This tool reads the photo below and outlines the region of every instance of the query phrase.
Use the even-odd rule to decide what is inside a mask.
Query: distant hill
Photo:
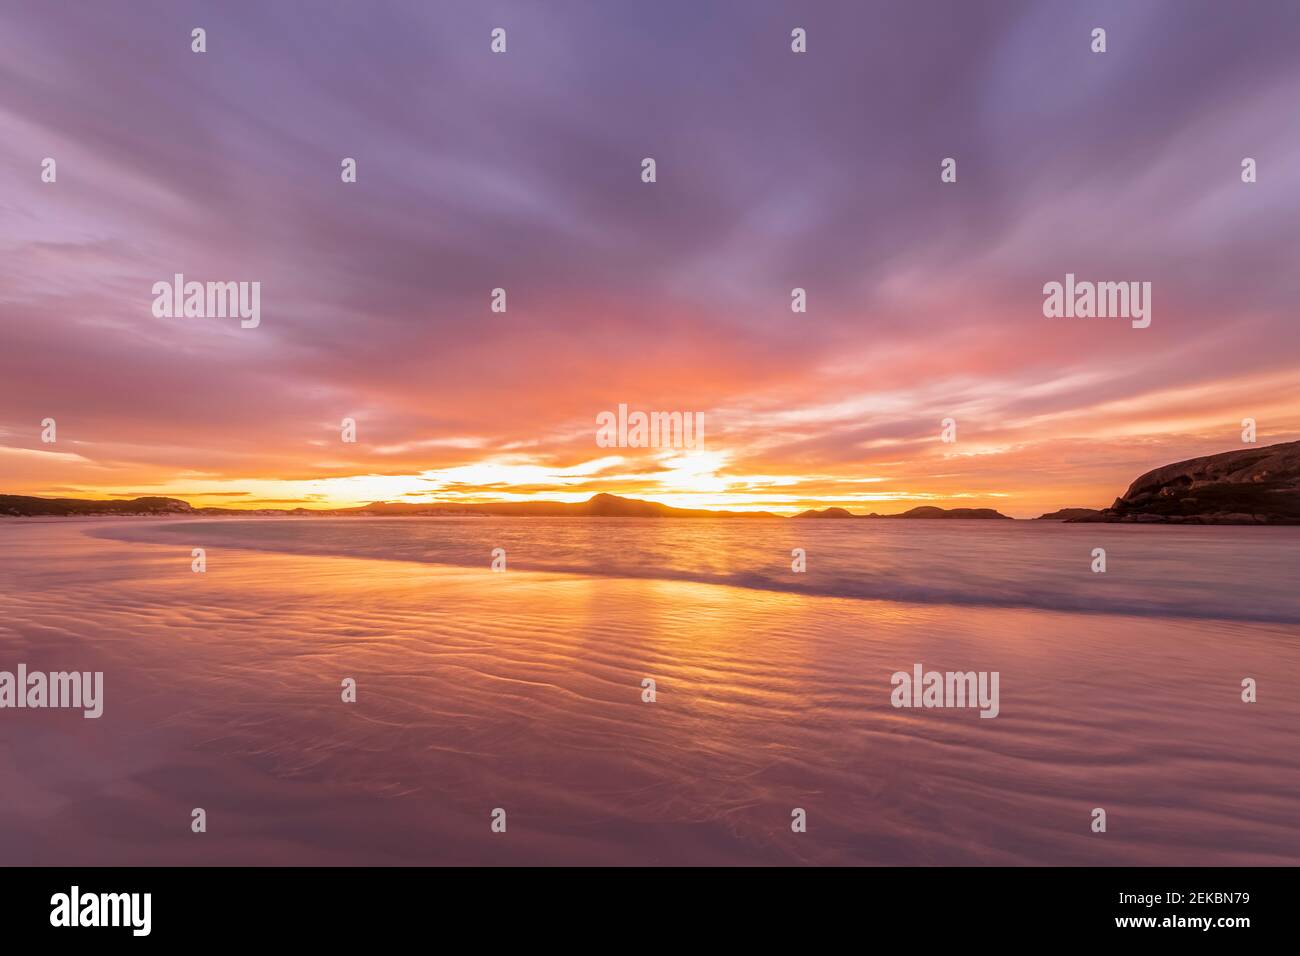
[[[1094,516],[1068,520],[1095,522],[1210,524],[1300,524],[1300,441],[1250,448],[1187,460],[1158,468],[1139,476],[1111,506]]]
[[[885,518],[922,519],[993,519],[1014,520],[1009,517],[989,508],[963,508],[945,509],[933,506],[920,506],[899,514],[883,515],[877,516]]]
[[[739,517],[777,517],[769,512],[742,512],[676,508],[662,504],[601,493],[584,502],[574,503],[546,501],[532,502],[501,502],[478,504],[440,503],[426,504],[378,502],[359,507],[342,509],[260,509],[196,508],[181,499],[162,497],[145,497],[116,501],[0,495],[0,516],[160,516],[164,515],[249,517],[254,516],[306,516],[329,517],[369,516],[533,516],[654,517],[692,518]]]
[[[808,510],[800,513],[794,516],[795,518],[836,519],[860,517],[854,515],[845,509],[840,507],[829,507],[819,511],[817,510]]]
[[[1103,513],[1098,509],[1084,508],[1064,508],[1059,510],[1041,515],[1035,520],[1052,521],[1064,521],[1090,519]]]
[[[498,502],[478,504],[421,504],[380,502],[358,508],[310,512],[335,516],[363,515],[376,516],[455,516],[459,515],[510,516],[668,517],[683,518],[738,517],[777,517],[769,512],[742,512],[676,508],[658,503],[600,493],[586,501],[574,503],[548,501],[528,502]]]
[[[731,518],[777,518],[772,512],[745,512],[679,508],[648,501],[601,493],[584,502],[573,503],[549,501],[517,502],[494,502],[481,504],[376,502],[358,507],[339,509],[239,509],[208,507],[197,508],[180,499],[165,497],[141,497],[128,500],[98,500],[0,495],[0,516],[157,516],[174,515],[196,517],[312,516],[316,517],[489,516],[544,517]],[[924,505],[899,514],[855,515],[840,507],[804,511],[795,518],[1006,519],[1010,518],[991,509],[945,509]]]
[[[920,506],[905,512],[882,515],[874,512],[866,515],[855,515],[842,508],[830,507],[819,511],[810,509],[793,517],[801,519],[807,518],[822,519],[828,518],[913,519],[993,519],[1014,520],[992,509],[982,508],[965,508],[945,509],[933,506]]]

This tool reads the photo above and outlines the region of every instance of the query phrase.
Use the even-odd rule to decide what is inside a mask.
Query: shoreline
[[[1283,745],[1300,705],[1284,688],[1300,683],[1300,646],[1285,626],[1219,623],[1096,616],[1027,609],[960,608],[758,592],[687,582],[536,572],[515,575],[413,562],[223,550],[200,576],[171,547],[34,528],[0,557],[6,581],[0,657],[51,670],[86,666],[106,673],[103,718],[37,711],[7,712],[0,762],[12,784],[0,824],[7,863],[455,863],[1118,864],[1219,865],[1300,863],[1300,830],[1295,827],[1300,758]],[[1001,715],[892,709],[889,673],[912,664],[1000,671]],[[1243,710],[1224,674],[1269,673],[1260,711]],[[1116,831],[1099,841],[1087,831],[1087,807],[1108,806]],[[789,842],[789,807],[808,808],[812,840]],[[488,811],[509,808],[510,839],[489,833]],[[189,809],[206,808],[210,833],[190,834]],[[357,704],[339,701],[342,676],[357,678]],[[640,701],[644,676],[658,680],[658,703]]]
[[[569,563],[561,559],[510,558],[509,572],[575,575],[600,580],[642,580],[691,583],[739,589],[746,593],[777,593],[812,598],[833,598],[903,604],[918,607],[942,606],[983,609],[1022,609],[1096,616],[1114,615],[1134,618],[1292,625],[1300,624],[1300,600],[1278,605],[1234,601],[1212,607],[1181,601],[1172,595],[1157,604],[1144,597],[1112,598],[1112,604],[1095,603],[1079,594],[1073,599],[1041,589],[1011,595],[971,588],[964,583],[946,588],[942,580],[934,581],[934,568],[924,568],[925,582],[887,585],[867,578],[849,579],[833,573],[833,559],[825,555],[826,546],[837,545],[844,560],[853,560],[860,541],[840,538],[841,523],[809,526],[769,525],[786,533],[786,545],[817,546],[821,574],[784,574],[778,538],[763,567],[742,564],[723,570],[710,571],[680,567],[634,565],[593,567],[576,558]],[[314,537],[287,544],[244,539],[204,541],[201,535],[175,545],[189,548],[203,543],[206,547],[266,554],[353,558],[469,569],[485,568],[495,535],[487,535],[488,530],[512,531],[545,519],[498,518],[487,523],[471,522],[466,526],[485,533],[481,552],[472,557],[398,553],[390,549],[359,550],[356,543],[365,539],[349,535],[343,543],[318,544]],[[229,529],[233,522],[224,518],[200,518],[179,526],[170,518],[130,525],[144,534],[109,534],[97,519],[88,520],[86,535],[114,541],[172,545],[169,535],[189,525]],[[1097,531],[1066,530],[1058,523],[1020,522],[1011,536],[1065,535],[1083,547],[1098,543]],[[978,550],[978,531],[961,522],[926,526],[951,549],[961,544]],[[1197,528],[1182,532],[1190,548],[1197,543],[1190,535],[1206,535],[1222,544],[1231,542],[1230,533]],[[646,527],[639,519],[627,519],[608,526],[604,528],[628,533],[637,541]],[[1127,537],[1143,533],[1106,526],[1110,531],[1100,537],[1108,547],[1123,546]],[[351,529],[352,519],[303,519],[293,524]],[[374,519],[369,524],[386,530],[409,529],[412,518]],[[891,523],[881,526],[910,542],[917,532]],[[1283,530],[1272,539],[1284,546],[1293,543],[1300,550],[1300,538]],[[261,522],[245,521],[253,530],[264,528]],[[555,519],[560,528],[569,525],[571,518]],[[162,533],[150,536],[146,529],[157,526]],[[428,517],[431,525],[446,520]]]

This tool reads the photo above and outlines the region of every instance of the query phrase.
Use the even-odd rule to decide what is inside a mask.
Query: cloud
[[[1110,3],[1068,12],[1030,4],[723,3],[705,17],[696,3],[504,5],[492,10],[511,30],[507,56],[487,52],[488,15],[477,5],[311,3],[202,8],[210,53],[188,51],[195,7],[53,3],[7,10],[0,36],[0,424],[11,446],[33,445],[35,423],[52,414],[77,456],[5,471],[5,489],[163,487],[192,473],[278,499],[320,477],[332,488],[418,490],[435,474],[455,488],[560,490],[611,482],[629,492],[726,495],[757,475],[831,497],[858,479],[887,477],[898,494],[1107,495],[1172,447],[1224,450],[1241,415],[1265,416],[1278,439],[1297,435],[1297,407],[1275,391],[1300,356],[1295,262],[1300,134],[1291,116],[1300,25],[1272,3]],[[689,470],[638,453],[589,475],[563,470],[596,460],[594,416],[618,405],[704,412],[716,461]],[[1154,282],[1153,327],[1043,319],[1040,286],[1067,273]],[[256,331],[209,319],[155,320],[148,288],[179,271],[192,278],[262,281],[264,322]],[[956,472],[938,466],[934,434],[948,414],[982,453]],[[1095,457],[1069,481],[1055,457],[1064,445]],[[791,55],[787,35],[794,15],[809,31],[810,53]],[[1107,23],[1111,51],[1092,55],[1085,42],[1094,20]],[[1261,181],[1247,187],[1236,175],[1242,155],[1259,158]],[[47,154],[59,160],[58,184],[40,183],[37,163]],[[649,187],[637,177],[643,156],[657,158],[660,181]],[[938,183],[939,159],[958,158],[958,183]],[[358,159],[358,183],[339,182],[341,157]],[[789,312],[792,287],[808,289],[809,313]],[[356,445],[337,440],[343,417],[358,421]],[[507,313],[487,309],[494,287],[508,289]]]

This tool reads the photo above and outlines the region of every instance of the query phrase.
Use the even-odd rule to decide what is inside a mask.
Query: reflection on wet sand
[[[911,604],[789,594],[683,581],[593,577],[229,550],[209,552],[207,574],[191,574],[187,548],[97,539],[68,524],[6,524],[0,566],[0,662],[104,672],[104,717],[88,722],[79,713],[8,711],[0,715],[0,855],[5,863],[538,863],[1223,864],[1300,862],[1300,759],[1294,746],[1300,645],[1286,626]],[[890,674],[914,665],[1001,672],[1001,713],[991,721],[972,710],[907,710],[890,707]],[[1238,684],[1244,675],[1267,675],[1258,705],[1241,704]],[[1089,832],[1092,808],[1107,808],[1109,832]],[[192,808],[207,810],[208,833],[190,833]],[[490,832],[490,811],[507,809],[508,832]],[[807,809],[808,833],[790,832],[794,807]],[[341,680],[357,680],[356,704],[341,701]],[[642,679],[654,678],[657,701],[642,702]]]

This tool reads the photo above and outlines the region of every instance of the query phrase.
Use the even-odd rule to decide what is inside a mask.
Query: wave
[[[1029,525],[1012,531],[920,528],[862,534],[823,526],[758,529],[719,528],[720,522],[674,522],[675,527],[594,519],[372,519],[171,521],[91,528],[87,534],[117,540],[188,544],[324,557],[346,557],[467,567],[487,567],[494,546],[507,549],[509,569],[600,577],[678,581],[820,597],[935,605],[1031,609],[1061,612],[1286,624],[1300,624],[1300,603],[1293,594],[1294,569],[1300,566],[1300,539],[1290,535],[1257,540],[1182,537],[1182,552],[1170,550],[1170,541],[1095,531],[1088,538],[1116,541],[1125,565],[1105,576],[1091,573],[1079,531],[1062,535],[1060,526]],[[806,573],[791,573],[788,545],[797,538],[811,555]]]

